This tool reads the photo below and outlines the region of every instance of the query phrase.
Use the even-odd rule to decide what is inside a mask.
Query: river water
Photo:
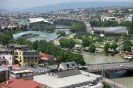
[[[105,63],[120,62],[125,62],[125,60],[119,57],[106,56],[98,55],[94,56],[96,55],[91,55],[88,53],[82,53],[83,56],[86,63],[89,64]],[[125,71],[120,71],[115,73],[114,72],[115,75],[112,74],[112,75],[109,76],[111,77],[113,75],[112,81],[113,80],[115,82],[117,82],[128,87],[129,88],[133,88],[133,74],[131,75],[129,76],[131,77],[127,77],[130,75],[126,76],[125,77],[125,73],[124,75]]]
[[[86,63],[88,64],[92,64],[105,63],[120,62],[125,62],[125,60],[119,57],[106,56],[100,55],[98,55],[94,56],[96,55],[91,55],[88,53],[82,53],[83,56]],[[131,75],[130,76],[130,77],[125,76],[127,77],[123,76],[124,77],[119,77],[119,74],[117,76],[120,78],[115,78],[111,79],[115,81],[113,82],[117,82],[126,86],[128,86],[128,88],[133,88],[133,74]],[[69,31],[69,29],[56,29],[54,33],[54,34],[59,30],[64,30],[66,33],[67,34],[71,33]],[[66,26],[66,28],[70,26],[60,25],[56,25],[56,28],[65,28]],[[121,71],[116,73],[115,74],[119,73],[123,73],[125,71]],[[32,39],[29,39],[31,40],[34,39],[32,40],[36,40],[36,39],[36,38],[32,38]],[[37,39],[37,40],[43,39],[41,38]]]
[[[110,56],[97,55],[95,56],[96,55],[91,55],[88,53],[82,53],[83,56],[86,63],[88,64],[92,64],[105,63],[120,62],[124,62],[126,61],[118,56],[116,57],[115,55],[114,57]],[[128,87],[129,88],[133,88],[133,74],[131,75],[129,76],[131,77],[127,77],[130,75],[126,76],[124,76],[125,71],[121,71],[114,73],[116,75],[116,79],[115,76],[112,74],[114,78],[111,79],[115,81],[113,82],[117,82]],[[60,27],[62,28],[63,27],[70,27],[68,26],[60,25],[56,25],[57,28],[61,28]],[[71,33],[68,31],[70,30],[65,30],[66,33],[67,34]],[[59,29],[60,30],[64,30],[65,29]],[[56,30],[57,32],[58,29],[56,29]]]

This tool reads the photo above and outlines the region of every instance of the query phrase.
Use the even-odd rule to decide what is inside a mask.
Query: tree
[[[61,36],[65,36],[66,35],[65,31],[58,30],[56,34],[59,34]]]
[[[132,42],[130,40],[126,40],[122,43],[123,45],[123,51],[131,51]]]
[[[90,45],[92,42],[90,38],[85,37],[84,39],[83,37],[82,44],[82,45],[84,48]]]
[[[90,44],[88,51],[91,52],[95,52],[96,48],[94,44]]]
[[[34,50],[38,50],[38,40],[36,40],[36,41],[32,43],[32,47]]]
[[[132,45],[132,42],[129,40],[125,40],[123,43],[122,42],[123,46],[127,46],[125,45],[130,46]]]
[[[103,42],[101,41],[103,40],[101,36],[96,36],[96,37],[95,41],[99,42]]]
[[[103,84],[104,88],[110,88],[112,87],[105,82],[101,83]]]
[[[13,37],[10,31],[7,30],[3,32],[1,36],[0,34],[0,42],[5,45],[11,42],[12,40],[13,42]]]
[[[107,54],[109,50],[108,49],[110,48],[110,44],[108,43],[107,42],[104,46],[104,50]]]
[[[116,42],[114,42],[111,44],[111,48],[115,51],[116,51],[116,49],[118,46]]]
[[[72,23],[70,30],[71,32],[76,33],[81,32],[85,32],[86,28],[84,24],[82,23]]]
[[[75,45],[75,41],[72,39],[68,39],[62,38],[59,40],[61,47],[66,48],[72,49]]]

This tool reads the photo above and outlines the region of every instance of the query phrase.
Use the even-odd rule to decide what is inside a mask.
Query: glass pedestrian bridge
[[[19,37],[23,36],[27,34],[35,34],[40,35],[37,37],[41,37],[44,38],[48,41],[52,40],[58,37],[60,35],[46,33],[39,31],[25,31],[23,32],[18,33],[14,34],[13,33],[13,38],[16,39]]]

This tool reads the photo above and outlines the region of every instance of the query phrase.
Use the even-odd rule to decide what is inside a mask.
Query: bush
[[[110,88],[112,87],[105,82],[101,83],[104,85],[103,88]]]

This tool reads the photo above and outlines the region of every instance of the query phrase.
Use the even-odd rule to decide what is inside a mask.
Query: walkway
[[[110,85],[111,87],[112,88],[129,88],[121,84],[117,83],[116,82],[109,79],[103,78],[103,81]]]
[[[39,31],[24,31],[19,33],[13,34],[13,38],[16,39],[19,37],[20,37],[27,34],[39,34],[39,37],[42,37],[46,39],[47,40],[52,40],[58,37],[60,35],[46,33]]]

